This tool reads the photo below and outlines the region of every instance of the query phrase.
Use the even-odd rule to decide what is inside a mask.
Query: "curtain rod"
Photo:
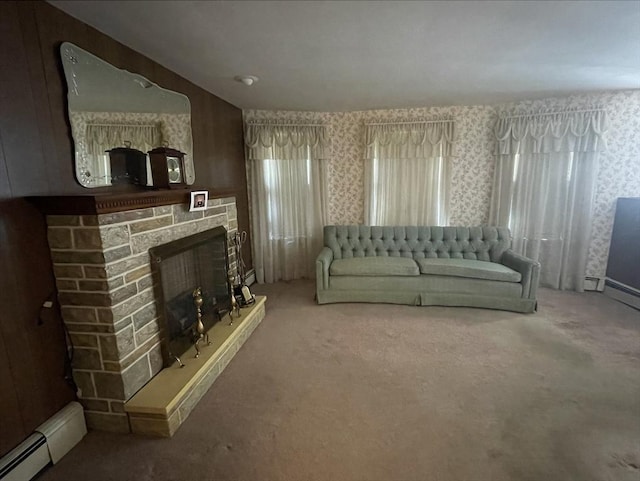
[[[297,127],[327,127],[329,124],[316,124],[294,123],[282,123],[266,121],[248,121],[247,123],[248,125],[267,126],[274,126]]]
[[[600,112],[605,112],[605,108],[595,108],[591,109],[571,110],[557,111],[544,113],[534,113],[515,115],[500,115],[500,119],[506,119],[521,118],[535,116],[549,116],[561,114],[572,113],[577,113]]]
[[[451,123],[455,121],[452,119],[446,119],[442,120],[435,120],[413,121],[391,122],[366,123],[365,124],[366,126],[389,125],[398,125],[419,124],[442,123]]]

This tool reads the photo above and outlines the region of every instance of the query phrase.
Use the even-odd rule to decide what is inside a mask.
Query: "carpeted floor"
[[[366,480],[577,481],[640,480],[640,312],[597,293],[583,294],[541,290],[539,313],[528,315],[478,309],[356,304],[314,305],[312,282],[299,281],[256,287],[255,292],[268,295],[266,318],[171,440],[92,432],[58,464],[41,475],[41,481],[108,480],[261,480]]]

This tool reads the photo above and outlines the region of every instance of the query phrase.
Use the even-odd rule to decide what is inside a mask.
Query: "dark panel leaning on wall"
[[[608,278],[636,289],[640,290],[640,252],[638,248],[638,240],[640,236],[640,198],[617,198],[616,208],[611,240],[606,274]]]
[[[0,370],[0,406],[3,410],[0,425],[0,456],[16,445],[40,423],[75,397],[63,378],[64,334],[58,310],[47,311],[45,322],[39,323],[41,304],[56,290],[49,255],[44,217],[23,198],[30,195],[73,194],[88,192],[75,181],[73,158],[74,147],[67,115],[66,86],[59,57],[60,42],[69,41],[116,66],[142,75],[166,88],[186,94],[191,101],[196,187],[208,189],[213,196],[217,191],[237,197],[239,229],[249,231],[248,208],[243,146],[241,110],[208,93],[174,73],[44,2],[0,2],[0,32],[4,41],[0,56],[1,65],[12,65],[0,72],[0,306],[0,363],[7,362]],[[245,250],[245,261],[251,266],[250,249]]]

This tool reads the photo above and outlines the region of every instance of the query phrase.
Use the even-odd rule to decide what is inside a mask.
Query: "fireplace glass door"
[[[201,291],[202,303],[201,311],[203,325],[207,331],[231,309],[231,294],[228,278],[229,263],[228,254],[227,233],[224,227],[218,227],[207,231],[187,237],[150,249],[151,261],[158,280],[156,287],[158,296],[163,304],[164,331],[164,346],[165,366],[170,365],[194,344],[197,337],[196,327],[197,319],[197,311],[194,293],[198,287]]]

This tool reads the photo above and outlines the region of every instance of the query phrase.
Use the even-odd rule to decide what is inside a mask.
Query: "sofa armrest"
[[[516,253],[510,249],[503,253],[501,260],[502,264],[520,273],[522,277],[523,293],[521,297],[531,299],[536,299],[537,287],[538,287],[540,267],[540,263],[517,253]]]
[[[329,248],[325,246],[321,251],[318,256],[316,260],[316,288],[317,290],[329,288],[329,268],[333,259],[333,251]]]

